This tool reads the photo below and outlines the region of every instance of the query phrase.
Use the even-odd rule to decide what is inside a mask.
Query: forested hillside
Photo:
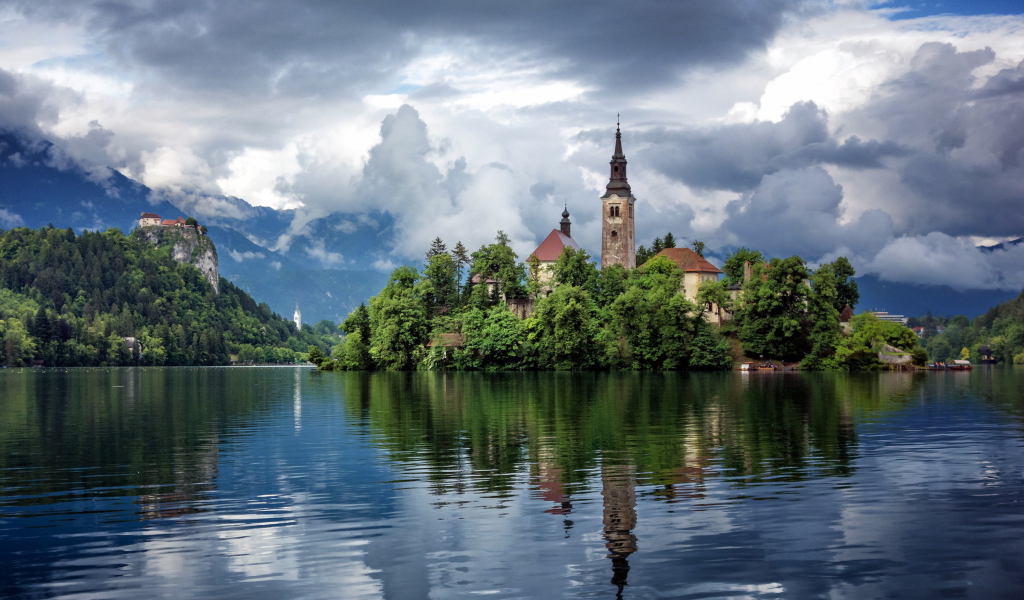
[[[993,359],[1009,364],[1024,364],[1024,291],[1015,298],[998,305],[971,321],[961,314],[950,319],[936,318],[930,316],[914,319],[912,324],[924,327],[924,334],[929,354],[937,360],[964,357],[976,362],[981,357],[983,349],[987,347]]]
[[[301,331],[225,279],[219,280],[219,295],[196,267],[174,261],[169,245],[153,246],[134,234],[128,238],[118,229],[76,235],[72,229],[45,228],[36,230],[21,228],[0,232],[0,360],[7,366],[23,366],[41,360],[47,366],[152,365],[228,365],[232,353],[257,362],[292,362],[311,345],[327,350],[334,340],[307,327]]]

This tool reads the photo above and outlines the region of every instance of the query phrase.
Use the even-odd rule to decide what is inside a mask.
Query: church
[[[620,127],[617,122],[614,151],[610,161],[609,179],[605,193],[600,197],[602,208],[601,267],[618,264],[628,269],[636,269],[635,202],[627,177],[627,161],[623,152]],[[566,247],[581,250],[580,245],[571,237],[571,223],[567,207],[563,211],[559,229],[553,229],[530,256],[530,261],[536,265],[537,271],[532,273],[541,284],[542,293],[549,293],[553,288],[553,266]],[[691,301],[695,300],[700,283],[707,281],[716,281],[723,272],[700,255],[688,248],[667,248],[658,254],[676,263],[684,273],[681,293]],[[719,323],[722,318],[715,309],[709,319],[714,323]]]
[[[635,202],[626,175],[627,162],[623,153],[620,128],[617,123],[615,149],[610,164],[610,175],[605,194],[601,197],[602,207],[602,236],[601,265],[621,264],[628,269],[636,268],[634,206]],[[571,224],[567,207],[563,211],[559,229],[553,229],[530,256],[537,259],[539,271],[534,274],[545,289],[550,291],[553,277],[553,265],[567,246],[580,251],[580,246],[571,236]]]
[[[610,161],[609,181],[601,198],[602,210],[601,267],[619,263],[628,270],[636,267],[635,202],[627,177],[627,161],[623,152],[620,127],[617,123],[614,152]],[[567,207],[563,211],[559,229],[553,229],[530,256],[537,259],[539,272],[533,273],[547,290],[551,289],[553,274],[553,265],[567,246],[580,251],[580,245],[571,237],[571,222]],[[700,282],[718,278],[722,271],[692,250],[685,248],[670,248],[659,253],[677,264],[687,275],[683,293],[693,300]]]

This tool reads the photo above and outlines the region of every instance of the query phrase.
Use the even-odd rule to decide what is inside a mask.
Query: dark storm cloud
[[[919,234],[938,230],[952,235],[1007,236],[1024,232],[1024,126],[1024,63],[1012,69],[1003,70],[976,90],[975,69],[995,60],[995,54],[989,49],[971,52],[959,52],[951,44],[929,43],[923,45],[914,57],[911,70],[883,86],[874,100],[850,117],[855,124],[871,123],[888,138],[897,140],[914,149],[899,169],[900,180],[918,196],[909,208],[916,217],[904,227],[907,232]]]
[[[846,253],[872,256],[892,238],[893,224],[888,214],[878,210],[865,211],[855,222],[841,224],[843,190],[822,167],[810,167],[797,170],[785,169],[766,176],[754,191],[728,204],[727,217],[721,227],[720,236],[726,238],[732,234],[739,243],[763,250],[774,256],[786,256],[796,254],[813,261],[839,249]]]
[[[745,191],[755,188],[765,176],[783,169],[794,169],[822,163],[834,164],[857,169],[884,167],[882,158],[905,155],[908,151],[895,142],[863,141],[854,135],[840,143],[829,133],[828,116],[812,102],[794,104],[780,122],[756,121],[752,123],[730,124],[681,131],[661,129],[638,134],[637,138],[643,146],[637,156],[665,175],[695,188]]]
[[[0,129],[18,133],[29,138],[28,142],[42,140],[41,124],[53,124],[58,120],[60,96],[75,100],[74,94],[66,90],[59,90],[47,83],[32,77],[13,73],[0,69]]]
[[[486,2],[472,0],[371,2],[184,0],[167,2],[21,0],[22,11],[36,18],[88,23],[112,56],[136,67],[143,64],[193,91],[204,90],[231,95],[256,93],[310,97],[390,84],[395,70],[431,41],[476,42],[468,52],[491,53],[498,59],[517,57],[539,60],[623,95],[639,88],[660,85],[695,66],[740,60],[753,50],[764,48],[787,17],[808,3],[804,0],[717,0],[713,2],[671,2],[644,0],[626,3],[603,0]]]

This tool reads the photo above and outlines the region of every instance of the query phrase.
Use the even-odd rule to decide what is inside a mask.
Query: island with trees
[[[539,278],[535,259],[522,263],[501,231],[493,242],[468,255],[460,241],[451,252],[439,237],[430,245],[422,271],[409,266],[397,267],[381,292],[356,309],[340,324],[346,338],[329,354],[312,347],[308,358],[323,370],[728,370],[745,357],[782,363],[805,370],[853,371],[886,368],[878,353],[885,347],[897,348],[920,366],[928,359],[914,332],[901,324],[883,321],[870,314],[857,315],[844,324],[840,314],[859,300],[852,266],[844,257],[811,270],[800,256],[767,259],[758,251],[742,247],[726,257],[723,280],[702,282],[694,301],[681,294],[682,269],[657,251],[676,244],[671,233],[637,252],[637,269],[627,269],[615,263],[599,270],[586,251],[566,246],[552,267],[554,285],[546,286]],[[707,317],[712,309],[726,314],[720,325],[712,325]],[[703,244],[694,241],[694,250],[703,253]]]

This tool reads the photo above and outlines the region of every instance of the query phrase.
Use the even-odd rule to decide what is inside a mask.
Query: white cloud
[[[1024,247],[1018,245],[988,253],[979,252],[972,240],[955,238],[939,232],[934,232],[921,236],[903,236],[890,241],[864,268],[865,272],[877,274],[884,280],[925,284],[950,285],[957,289],[989,289],[1018,290],[1024,288]]]

